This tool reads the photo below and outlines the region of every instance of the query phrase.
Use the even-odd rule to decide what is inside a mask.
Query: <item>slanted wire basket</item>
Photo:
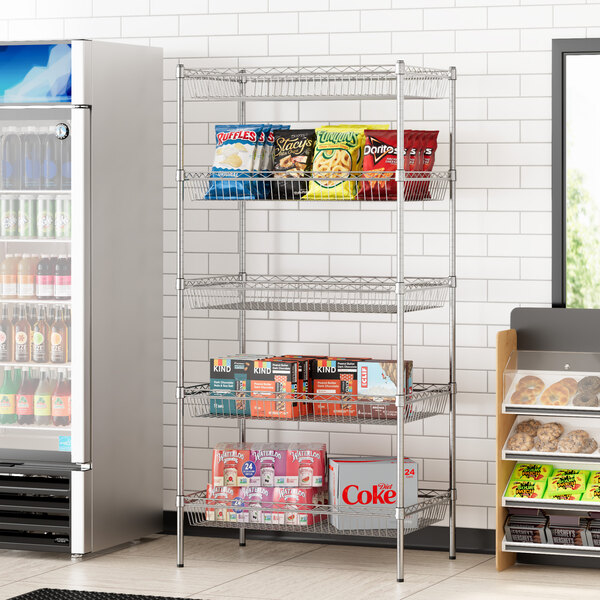
[[[395,505],[381,507],[376,505],[358,506],[334,506],[326,504],[305,504],[290,506],[271,502],[247,503],[240,497],[230,501],[208,499],[205,491],[188,494],[185,498],[185,509],[190,525],[195,526],[281,531],[335,535],[345,535],[395,538],[397,534],[395,515]],[[450,495],[446,490],[419,490],[419,503],[405,508],[405,533],[410,533],[442,521],[446,516]]]

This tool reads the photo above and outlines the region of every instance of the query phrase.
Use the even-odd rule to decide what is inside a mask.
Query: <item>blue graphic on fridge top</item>
[[[23,103],[56,103],[71,102],[71,44],[65,43],[58,44],[40,44],[0,45],[0,103],[6,104]]]

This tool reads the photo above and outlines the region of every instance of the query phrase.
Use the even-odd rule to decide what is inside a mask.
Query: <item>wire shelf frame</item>
[[[276,420],[289,419],[301,422],[312,422],[358,424],[396,424],[398,410],[395,404],[395,396],[368,397],[349,394],[278,393],[265,393],[245,391],[230,392],[211,390],[208,382],[185,388],[185,402],[189,415],[194,418],[238,418],[256,420]],[[447,409],[450,391],[450,386],[446,384],[414,384],[412,393],[405,397],[404,416],[405,424],[445,413]]]
[[[311,100],[396,99],[396,67],[368,66],[345,66],[341,67],[310,67],[296,68],[292,67],[252,68],[216,68],[184,69],[188,99],[200,101],[228,100],[235,101]],[[404,65],[404,98],[433,99],[447,97],[450,71]]]
[[[253,310],[268,311],[297,311],[395,314],[397,310],[396,281],[390,277],[303,276],[267,275],[247,275],[244,282],[236,275],[206,276],[201,278],[184,280],[185,293],[189,307],[195,309]],[[405,278],[404,312],[413,312],[443,307],[447,301],[451,278]]]
[[[208,499],[205,491],[185,495],[185,509],[190,525],[195,526],[254,529],[259,530],[358,536],[395,538],[397,534],[395,515],[395,505],[383,507],[371,505],[358,507],[352,506],[335,507],[331,505],[305,504],[287,508],[283,505],[270,502],[254,503],[246,507],[242,501],[220,501]],[[419,490],[419,502],[405,509],[405,534],[415,532],[445,519],[451,494],[445,490],[428,490]],[[300,520],[307,524],[299,524]]]
[[[395,173],[391,171],[362,171],[335,172],[318,172],[304,171],[302,177],[293,176],[288,172],[264,171],[260,173],[241,173],[237,171],[220,171],[218,175],[209,171],[185,172],[185,186],[186,198],[191,201],[214,200],[222,201],[259,200],[294,201],[371,201],[380,202],[397,200],[397,185],[393,180]],[[404,197],[405,201],[441,201],[446,198],[452,176],[449,171],[417,172],[405,172]]]

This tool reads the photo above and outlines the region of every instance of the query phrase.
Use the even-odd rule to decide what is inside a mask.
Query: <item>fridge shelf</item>
[[[282,177],[284,173],[269,171],[253,174],[240,175],[239,171],[222,171],[217,175],[209,171],[186,171],[184,176],[187,199],[193,201],[203,200],[230,201],[247,200],[288,201],[396,201],[396,186],[392,195],[387,184],[394,178],[395,172],[365,171],[347,172],[343,174],[343,181],[350,186],[340,186],[340,173],[303,171],[303,177]],[[449,171],[419,172],[405,172],[404,199],[408,201],[440,201],[445,199],[452,175]],[[308,189],[310,193],[309,198],[303,198]],[[311,181],[319,185],[310,185]]]
[[[9,361],[7,362],[0,362],[0,367],[27,368],[45,368],[56,369],[71,368],[71,362],[61,363],[50,363],[28,362],[21,362]]]
[[[236,275],[224,275],[185,280],[185,293],[190,308],[202,309],[297,311],[397,314],[396,281],[391,277],[302,276],[268,275],[247,275],[244,282]],[[443,307],[447,300],[452,278],[405,278],[404,312],[412,312]]]
[[[49,432],[66,433],[71,433],[71,427],[66,427],[50,425],[21,425],[17,423],[13,424],[0,424],[0,430],[11,430],[28,432],[33,431]]]
[[[0,189],[0,194],[4,194],[29,195],[27,194],[36,195],[70,195],[72,190],[70,189],[56,189],[52,190],[42,189]]]
[[[71,238],[30,238],[8,237],[0,237],[0,242],[6,243],[10,242],[13,243],[32,243],[36,244],[43,243],[50,243],[71,244]]]
[[[396,527],[390,528],[388,523],[395,520],[395,505],[380,507],[372,505],[361,507],[305,504],[292,508],[284,508],[274,503],[253,504],[246,509],[237,502],[222,502],[206,499],[206,492],[202,491],[185,496],[185,509],[190,525],[194,526],[253,529],[269,531],[286,531],[290,532],[396,538],[397,532]],[[419,503],[405,508],[405,534],[414,532],[442,521],[446,516],[450,495],[447,490],[419,490]],[[339,529],[332,524],[331,519],[339,516],[345,519],[352,518],[365,520],[365,528]],[[309,525],[297,524],[298,513],[309,516],[311,521],[316,521]],[[220,517],[236,520],[216,520],[218,512]],[[276,519],[278,523],[263,522],[269,519]]]
[[[186,81],[189,100],[206,101],[224,100],[235,101],[316,100],[388,99],[397,100],[397,75],[394,66],[360,66],[312,67],[273,67],[240,69],[236,68],[221,68],[183,69],[183,75]],[[451,77],[451,71],[404,65],[404,99],[445,98],[448,94],[448,82]]]
[[[0,297],[0,304],[33,304],[56,305],[66,305],[68,306],[72,304],[72,299],[65,300],[61,299],[48,299],[26,298],[15,298],[6,299]]]
[[[397,424],[397,411],[394,397],[381,397],[380,401],[362,396],[343,394],[298,394],[288,393],[282,394],[241,391],[230,392],[211,391],[208,382],[198,385],[185,388],[185,401],[190,417],[217,418],[238,418],[254,420],[292,420],[302,422],[315,422],[357,424]],[[404,420],[407,423],[446,413],[451,386],[445,384],[414,384],[411,396],[405,399]]]

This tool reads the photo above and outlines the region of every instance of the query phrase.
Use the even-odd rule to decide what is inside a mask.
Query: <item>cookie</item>
[[[516,388],[518,390],[525,390],[529,391],[537,396],[544,389],[545,385],[543,381],[538,376],[523,376],[517,383]]]
[[[583,445],[581,452],[586,454],[590,454],[594,452],[598,449],[598,444],[595,439],[591,438],[587,438],[589,439],[586,439]]]
[[[576,380],[573,378],[564,378],[557,382],[557,384],[560,384],[564,386],[569,390],[570,396],[573,396],[577,390],[578,385]]]
[[[583,446],[583,442],[577,439],[569,438],[565,436],[558,441],[557,448],[558,452],[565,453],[581,453]]]
[[[515,433],[526,433],[534,437],[537,433],[538,430],[541,425],[539,421],[532,419],[528,419],[530,420],[523,421],[517,425],[515,429]]]
[[[583,444],[589,437],[588,431],[582,430],[573,430],[563,436],[563,438],[576,440]]]
[[[516,433],[509,439],[507,445],[507,449],[511,451],[529,451],[533,448],[534,444],[534,439],[532,436],[525,433]]]
[[[536,438],[534,445],[535,451],[540,452],[556,452],[558,444],[558,439],[551,439],[543,441],[538,438]]]
[[[561,424],[554,422],[543,424],[538,430],[537,433],[537,437],[542,441],[548,441],[553,439],[557,439],[564,433],[564,428]]]
[[[540,401],[542,405],[557,406],[564,406],[568,404],[570,397],[569,388],[562,384],[557,383],[548,387],[541,396]]]
[[[537,396],[529,390],[523,389],[518,389],[512,394],[510,402],[513,404],[526,405],[530,405],[535,403]]]
[[[599,402],[598,397],[595,393],[587,392],[580,392],[573,398],[573,405],[583,407],[599,407]]]
[[[596,393],[600,392],[600,377],[596,376],[586,376],[579,381],[577,386],[579,391],[583,392]]]

